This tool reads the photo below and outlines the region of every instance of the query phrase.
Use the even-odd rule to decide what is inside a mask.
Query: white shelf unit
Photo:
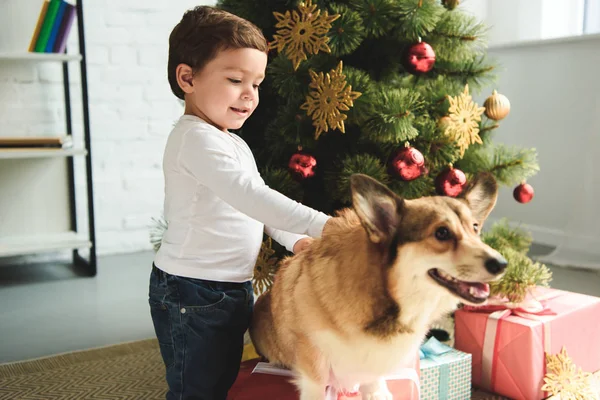
[[[50,62],[62,64],[62,77],[66,118],[64,134],[69,135],[78,146],[61,148],[0,148],[0,258],[26,256],[71,249],[73,264],[80,265],[87,276],[95,276],[97,272],[95,226],[93,196],[89,104],[83,14],[83,0],[76,0],[76,24],[70,32],[78,35],[79,53],[41,53],[22,51],[0,51],[0,68],[7,63],[14,68],[15,63],[45,63]],[[73,132],[71,96],[69,66],[78,66],[80,77],[78,83],[81,89],[82,128]],[[77,170],[77,174],[85,177],[85,189],[80,187],[82,179],[75,184],[75,157],[84,157],[85,171]],[[87,230],[77,216],[87,214]],[[9,9],[23,0],[9,0]],[[83,204],[88,208],[78,215],[77,208]],[[78,252],[83,249],[89,249],[89,255],[84,257]],[[25,4],[18,7],[29,9],[31,4]],[[82,201],[77,201],[76,197],[82,196]],[[19,25],[12,23],[13,29]]]
[[[0,159],[22,159],[41,158],[64,157],[87,155],[87,150],[83,148],[79,149],[71,148],[73,149],[47,149],[39,148],[41,149],[25,148],[8,148],[4,149],[0,149]]]
[[[48,53],[22,52],[0,52],[0,60],[28,61],[35,62],[42,62],[46,61],[50,62],[63,61],[81,61],[83,57],[79,54],[70,54]]]
[[[44,252],[73,249],[91,248],[92,244],[86,235],[77,234],[76,232],[66,232],[58,234],[50,234],[5,238],[0,240],[0,257],[8,257],[24,255],[36,254]]]

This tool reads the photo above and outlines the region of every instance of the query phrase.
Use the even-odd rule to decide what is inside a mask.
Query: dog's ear
[[[375,243],[386,243],[395,233],[400,217],[399,213],[403,205],[403,200],[385,186],[369,176],[361,174],[355,174],[350,177],[353,207],[357,214],[371,241]]]
[[[469,182],[459,197],[460,198],[466,201],[476,220],[482,225],[493,209],[496,203],[498,195],[498,186],[495,178],[489,173],[479,173]]]

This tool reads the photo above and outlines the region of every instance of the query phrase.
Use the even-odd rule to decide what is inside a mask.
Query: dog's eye
[[[479,225],[478,223],[474,223],[473,226],[474,232],[478,234],[479,232]]]
[[[451,234],[449,229],[446,227],[441,227],[437,229],[435,233],[435,236],[438,240],[443,241],[449,240],[451,238]]]

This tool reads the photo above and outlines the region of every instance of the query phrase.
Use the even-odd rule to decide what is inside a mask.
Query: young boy
[[[258,87],[264,78],[267,62],[267,43],[259,29],[248,21],[216,8],[201,6],[187,11],[171,33],[169,40],[168,79],[173,93],[185,102],[185,111],[170,133],[164,154],[165,195],[164,212],[168,227],[154,261],[150,279],[149,300],[153,322],[165,366],[169,400],[184,399],[224,400],[238,373],[243,349],[243,336],[249,324],[254,303],[251,279],[264,232],[293,252],[297,252],[309,245],[313,237],[319,237],[330,217],[292,200],[266,186],[259,173],[251,150],[242,139],[227,130],[240,128],[259,103]]]

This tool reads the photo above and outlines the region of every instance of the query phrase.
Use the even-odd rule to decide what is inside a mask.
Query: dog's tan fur
[[[480,240],[473,224],[481,226],[496,202],[497,186],[491,175],[480,176],[469,185],[460,199],[434,196],[405,201],[374,180],[359,175],[352,178],[353,209],[341,210],[332,228],[304,252],[284,260],[270,292],[258,298],[250,332],[256,351],[270,361],[295,370],[301,376],[297,382],[301,400],[321,400],[332,371],[342,389],[359,384],[364,399],[391,399],[382,377],[393,372],[399,365],[413,357],[433,321],[455,308],[461,299],[434,281],[426,272],[432,268],[437,268],[459,279],[474,282],[490,281],[498,277],[484,269],[485,260],[500,255]],[[453,240],[443,241],[436,239],[435,232],[442,225],[452,232]]]

